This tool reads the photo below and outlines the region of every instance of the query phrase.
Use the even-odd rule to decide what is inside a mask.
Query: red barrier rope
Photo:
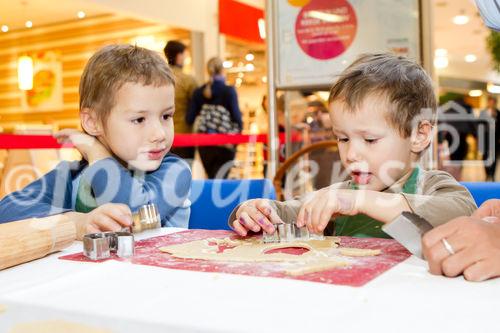
[[[175,134],[173,146],[178,147],[205,146],[214,146],[230,144],[261,143],[267,143],[268,139],[267,134],[250,135],[240,134],[199,134]],[[48,149],[73,148],[73,144],[59,144],[55,138],[49,135],[27,135],[5,134],[0,134],[0,149]],[[292,142],[302,141],[299,133],[292,135]],[[285,138],[284,133],[280,133],[279,138],[281,143],[285,142]]]

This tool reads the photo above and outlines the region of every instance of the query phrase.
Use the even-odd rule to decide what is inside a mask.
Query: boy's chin
[[[140,171],[148,172],[157,170],[159,168],[161,164],[161,160],[135,160],[129,162],[129,167]]]

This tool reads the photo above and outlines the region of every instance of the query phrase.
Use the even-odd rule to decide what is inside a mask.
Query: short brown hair
[[[437,104],[431,79],[420,65],[406,58],[387,53],[380,54],[363,54],[342,72],[330,92],[329,103],[335,100],[340,100],[345,103],[350,110],[356,110],[369,94],[384,94],[390,106],[387,116],[388,122],[404,137],[411,136],[412,125],[415,120],[422,117],[434,124]]]
[[[87,63],[81,77],[79,89],[80,99],[80,111],[87,107],[96,110],[97,116],[101,121],[105,121],[115,103],[115,96],[117,91],[127,82],[157,86],[175,84],[174,75],[166,63],[160,55],[153,51],[141,47],[125,44],[121,45],[111,45],[103,47],[92,56]]]

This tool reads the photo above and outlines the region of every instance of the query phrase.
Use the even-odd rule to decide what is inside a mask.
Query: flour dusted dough
[[[349,266],[350,262],[337,254],[348,256],[371,256],[379,254],[381,250],[371,250],[351,248],[337,248],[341,240],[337,237],[326,237],[322,240],[297,241],[288,243],[268,244],[262,243],[260,238],[254,237],[245,240],[231,239],[227,237],[225,238],[212,238],[163,247],[159,248],[160,251],[168,253],[177,258],[188,259],[196,259],[216,261],[243,262],[282,262],[293,263],[292,267],[288,267],[284,269],[285,273],[293,276],[317,272],[337,267],[345,266]],[[282,253],[266,253],[270,251],[285,248],[295,247],[304,248],[310,251],[301,255],[297,255]],[[218,251],[218,245],[235,246],[232,248],[226,249],[222,252]]]
[[[49,321],[36,321],[34,322],[17,324],[8,331],[10,333],[113,333],[112,331],[101,329],[95,328],[85,325],[77,323],[73,323],[61,320],[53,320]]]
[[[275,244],[267,244],[261,243],[260,238],[254,237],[247,240],[233,240],[237,245],[233,248],[227,249],[217,254],[218,247],[209,243],[220,244],[212,239],[206,240],[200,240],[171,246],[161,247],[160,251],[168,253],[177,258],[192,259],[214,260],[219,261],[256,262],[281,262],[283,261],[292,262],[296,261],[301,262],[314,259],[330,260],[325,251],[337,247],[340,239],[336,237],[327,237],[323,240],[300,241],[294,242]],[[266,254],[267,251],[291,247],[299,247],[308,249],[309,251],[301,255],[295,255],[283,253],[272,253]]]
[[[375,256],[379,255],[382,252],[378,249],[370,249],[350,248],[339,248],[340,254],[351,257]]]

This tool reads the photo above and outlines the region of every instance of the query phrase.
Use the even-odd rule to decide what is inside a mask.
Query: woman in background
[[[242,118],[238,103],[237,94],[235,88],[226,84],[223,72],[223,61],[219,58],[211,58],[207,64],[207,68],[209,76],[209,81],[205,84],[194,91],[186,116],[186,123],[193,124],[199,115],[198,128],[198,132],[210,134],[224,134],[237,133],[241,132],[242,124]],[[226,163],[234,160],[235,154],[235,149],[234,145],[224,145],[222,146],[203,146],[199,147],[200,156],[208,178],[225,178],[230,168],[228,164],[221,170]]]

